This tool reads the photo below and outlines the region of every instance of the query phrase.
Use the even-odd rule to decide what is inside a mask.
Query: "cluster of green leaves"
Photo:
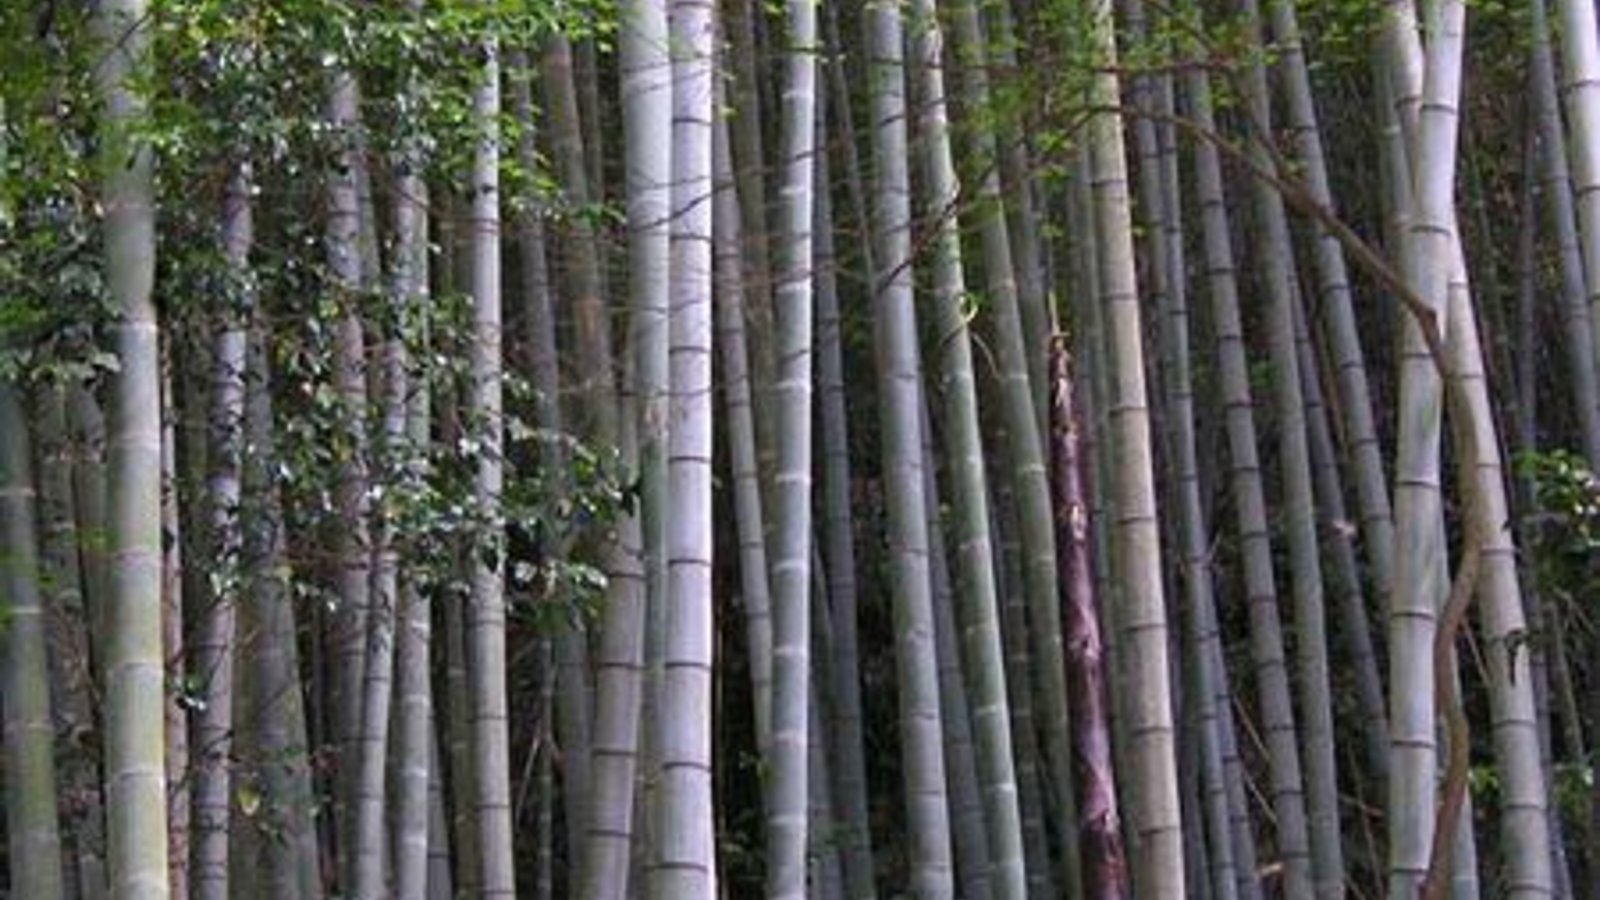
[[[99,349],[99,325],[105,320],[106,296],[102,279],[97,223],[82,206],[82,197],[71,192],[48,190],[40,181],[17,217],[0,224],[0,378],[17,382],[84,380],[114,366],[114,358]]]
[[[457,181],[482,136],[470,117],[470,93],[482,72],[482,48],[490,37],[507,47],[531,47],[553,30],[605,39],[615,22],[607,0],[548,3],[525,0],[429,0],[425,3],[364,4],[333,0],[153,0],[147,19],[154,63],[135,75],[136,87],[149,103],[149,114],[135,138],[155,150],[164,255],[176,247],[188,249],[212,225],[185,221],[193,210],[213,209],[228,165],[244,158],[255,164],[260,182],[315,183],[349,140],[380,161],[394,159],[403,147],[410,159],[428,161],[428,175]],[[7,77],[0,79],[0,313],[0,345],[19,349],[0,360],[14,374],[62,358],[80,365],[106,316],[100,283],[94,73],[105,50],[91,38],[87,11],[75,4],[14,3],[0,10],[0,53]],[[336,135],[327,127],[323,99],[337,69],[357,71],[365,85],[364,119],[384,126]],[[507,153],[508,196],[551,191],[548,181],[518,168]],[[515,140],[516,122],[509,113],[499,125],[507,146]]]
[[[349,0],[153,0],[145,22],[152,43],[151,64],[134,76],[150,112],[133,138],[154,151],[159,228],[157,299],[178,375],[204,376],[207,338],[221,322],[253,316],[269,336],[277,440],[268,462],[285,496],[292,534],[318,534],[333,520],[331,491],[340,463],[354,453],[332,378],[336,328],[354,305],[368,328],[369,349],[394,338],[406,346],[410,381],[443,398],[461,396],[466,354],[449,339],[471,331],[465,298],[445,292],[422,304],[400,302],[376,271],[360,291],[334,290],[325,260],[323,187],[341,152],[353,147],[370,164],[379,244],[385,240],[389,176],[399,166],[416,166],[432,184],[459,185],[484,134],[470,112],[489,47],[534,48],[552,31],[608,42],[617,19],[610,0],[425,0],[374,4]],[[104,336],[114,316],[103,289],[98,176],[106,154],[97,146],[94,74],[104,49],[91,38],[87,11],[75,3],[0,3],[0,222],[0,377],[94,384],[115,363]],[[449,589],[463,551],[500,552],[499,528],[511,532],[507,568],[515,597],[536,599],[518,609],[540,617],[587,610],[605,585],[599,569],[568,551],[582,536],[603,529],[633,501],[616,452],[540,431],[526,421],[534,401],[526,384],[507,379],[506,486],[499,510],[483,510],[473,501],[472,474],[485,448],[456,436],[474,431],[440,423],[427,443],[372,447],[372,507],[395,528],[408,573]],[[227,264],[220,240],[222,197],[234,167],[248,161],[256,188],[256,239],[248,272]],[[516,162],[517,119],[509,110],[498,124],[507,210],[523,211],[557,190],[537,164],[531,172]],[[327,125],[325,98],[337,72],[355,72],[362,84],[362,128],[343,134]],[[381,411],[370,405],[367,434],[381,434]],[[448,216],[448,202],[434,204],[435,221]],[[315,578],[297,578],[298,586],[314,590]],[[179,409],[178,415],[204,417],[203,410]],[[295,571],[316,571],[296,558]]]
[[[1296,4],[1302,30],[1308,42],[1307,63],[1314,73],[1324,69],[1366,68],[1371,66],[1373,48],[1381,45],[1381,32],[1386,12],[1380,0],[1302,0]],[[1288,0],[1269,0],[1269,2],[1288,2]]]
[[[1536,526],[1528,531],[1534,539],[1523,548],[1540,591],[1546,599],[1545,616],[1581,621],[1584,616],[1578,607],[1592,592],[1600,572],[1596,567],[1600,545],[1600,481],[1580,454],[1563,449],[1544,451],[1524,451],[1515,456],[1515,469],[1532,487]],[[1595,772],[1590,760],[1561,762],[1552,769],[1552,792],[1564,819],[1575,827],[1587,819]],[[1527,640],[1544,643],[1551,636],[1537,633]],[[1566,634],[1581,634],[1584,629],[1567,627]]]
[[[1600,481],[1579,454],[1562,449],[1520,453],[1515,461],[1518,472],[1533,483],[1536,503],[1544,515],[1543,544],[1546,549],[1562,556],[1585,561],[1600,548]]]
[[[81,63],[87,56],[87,19],[73,8],[41,10],[26,4],[5,4],[0,11],[0,59],[4,59],[5,77],[0,79],[0,378],[20,380],[82,376],[109,364],[109,358],[95,350],[95,327],[104,310],[95,180],[92,159],[94,101],[89,69]]]
[[[480,81],[488,45],[509,49],[535,47],[547,34],[591,35],[604,43],[615,24],[609,0],[534,1],[528,0],[433,0],[372,4],[333,0],[155,0],[151,14],[161,66],[151,73],[148,95],[154,100],[149,134],[175,189],[194,165],[214,161],[222,149],[281,167],[283,177],[296,178],[326,170],[334,154],[350,141],[383,160],[404,152],[429,163],[429,174],[459,179],[484,135],[472,115],[471,93]],[[341,135],[328,127],[322,101],[337,71],[357,72],[363,85],[364,121],[383,125]],[[509,112],[495,124],[505,147],[514,145],[518,122]],[[503,154],[513,180],[519,177],[511,154]]]
[[[505,566],[516,612],[543,628],[566,616],[589,616],[607,584],[599,567],[583,555],[566,552],[583,536],[608,528],[636,499],[616,449],[587,446],[564,433],[554,434],[535,427],[528,419],[537,398],[519,374],[503,376],[508,400],[500,426],[506,443],[498,451],[476,439],[480,425],[456,401],[471,378],[463,336],[470,334],[470,298],[447,292],[422,304],[398,304],[380,292],[362,296],[323,293],[306,302],[305,314],[288,313],[280,321],[295,323],[274,335],[275,394],[283,398],[275,472],[290,498],[291,526],[297,534],[316,534],[338,523],[334,492],[343,464],[365,451],[371,478],[367,501],[378,520],[389,523],[408,578],[452,597],[466,595],[459,578],[461,554],[480,553]],[[334,383],[337,329],[352,301],[379,341],[398,340],[404,347],[408,395],[432,395],[442,411],[426,440],[378,441],[365,450],[351,443],[347,406]],[[497,451],[505,468],[505,485],[496,509],[478,503],[474,479],[480,461]],[[365,433],[381,434],[383,411],[372,404]],[[299,581],[301,592],[321,598],[326,587],[315,578]],[[302,566],[314,571],[317,559],[300,559]]]

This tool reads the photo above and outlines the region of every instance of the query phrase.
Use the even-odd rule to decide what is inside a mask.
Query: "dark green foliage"
[[[1545,518],[1542,547],[1560,559],[1587,566],[1591,557],[1600,547],[1600,482],[1578,453],[1562,449],[1541,452],[1529,451],[1518,455],[1516,465],[1520,475],[1533,481],[1536,501]]]

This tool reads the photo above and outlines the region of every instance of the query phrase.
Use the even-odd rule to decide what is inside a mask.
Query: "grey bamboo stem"
[[[1319,225],[1313,228],[1318,307],[1322,312],[1346,431],[1346,451],[1353,469],[1364,549],[1385,608],[1394,569],[1393,554],[1394,540],[1393,517],[1363,352],[1360,344],[1344,250],[1335,236]],[[1268,0],[1267,6],[1278,59],[1277,69],[1288,104],[1286,125],[1294,133],[1305,185],[1311,197],[1325,209],[1337,210],[1328,173],[1325,152],[1294,4],[1283,0]]]
[[[730,155],[727,116],[719,113],[713,124],[713,228],[716,319],[734,493],[735,525],[738,536],[740,589],[742,595],[758,748],[765,754],[770,726],[772,664],[771,601],[763,497],[760,485],[746,333],[742,222]],[[722,108],[721,80],[716,83],[716,108]]]
[[[1280,193],[1258,178],[1250,184],[1257,220],[1257,261],[1265,270],[1268,336],[1273,373],[1274,417],[1277,432],[1294,613],[1299,722],[1304,737],[1302,749],[1314,891],[1319,900],[1337,900],[1344,895],[1344,869],[1328,663],[1323,578],[1317,536],[1304,398],[1294,333],[1294,311],[1297,274],[1285,203]],[[1264,64],[1257,58],[1245,74],[1246,94],[1255,126],[1272,133],[1269,87]],[[1242,8],[1256,43],[1261,41],[1257,0],[1245,0]],[[1253,145],[1258,164],[1270,170],[1273,165],[1261,140]]]
[[[672,43],[669,272],[670,324],[666,335],[670,357],[666,422],[654,422],[646,406],[641,428],[665,427],[669,507],[672,520],[664,541],[667,584],[661,679],[653,748],[661,766],[657,788],[649,889],[656,900],[712,900],[717,889],[711,767],[714,623],[712,585],[712,270],[713,120],[714,0],[672,0],[670,23]],[[647,139],[648,134],[629,132],[629,141]],[[640,347],[640,374],[645,373],[644,346]],[[805,769],[805,746],[800,746],[800,768]]]
[[[1533,50],[1530,68],[1535,120],[1542,152],[1541,169],[1544,174],[1544,195],[1556,241],[1560,276],[1563,343],[1567,350],[1569,370],[1585,454],[1592,468],[1600,468],[1600,376],[1596,367],[1594,325],[1587,299],[1584,246],[1580,240],[1566,137],[1559,104],[1549,24],[1544,0],[1531,0]]]
[[[472,300],[472,322],[468,352],[470,372],[465,407],[464,430],[478,450],[473,461],[473,494],[482,519],[470,545],[468,572],[470,592],[466,613],[467,670],[472,774],[469,788],[476,825],[478,857],[464,862],[478,873],[477,889],[484,898],[515,896],[510,791],[504,576],[505,534],[500,504],[503,487],[501,232],[499,172],[500,141],[498,120],[501,110],[499,50],[495,37],[483,37],[477,48],[483,62],[472,93],[472,117],[477,135],[470,179],[469,290]]]
[[[1131,690],[1138,699],[1129,706],[1131,768],[1125,771],[1129,784],[1136,785],[1129,806],[1131,822],[1139,840],[1141,877],[1136,880],[1137,895],[1142,898],[1183,896],[1185,888],[1166,615],[1161,578],[1161,555],[1156,518],[1148,394],[1145,382],[1138,286],[1136,281],[1122,119],[1114,113],[1101,113],[1090,122],[1089,141],[1101,298],[1105,306],[1113,362],[1110,401],[1111,436],[1115,457],[1112,499],[1117,580],[1123,586],[1117,630],[1121,631]],[[1114,67],[1118,54],[1110,2],[1098,0],[1090,6],[1092,45],[1101,63]],[[1103,69],[1093,80],[1090,99],[1098,103],[1115,103],[1121,90],[1115,70]]]
[[[930,584],[932,589],[935,649],[938,656],[938,675],[952,838],[960,896],[980,900],[993,900],[989,828],[985,821],[973,736],[973,717],[968,689],[963,677],[959,635],[955,621],[954,592],[942,519],[942,505],[934,466],[924,469],[924,488],[927,499],[930,558]],[[927,459],[935,459],[926,389],[923,393],[924,453]]]
[[[584,823],[588,830],[581,856],[580,897],[584,900],[622,900],[629,892],[646,634],[647,583],[642,516],[628,515],[606,545],[606,568],[610,581],[597,656],[595,716],[591,749],[590,807]],[[670,158],[659,149],[671,136],[671,77],[665,4],[659,0],[641,0],[623,4],[620,37],[624,140],[627,151],[628,254],[630,273],[630,307],[642,313],[665,309],[669,262]],[[609,328],[600,296],[590,300],[592,323],[579,349],[595,367],[592,401],[604,410],[592,430],[598,440],[620,448],[625,465],[641,466],[639,427],[633,416],[619,414],[610,368]],[[637,350],[643,339],[636,322],[629,346]]]
[[[953,214],[960,200],[949,131],[943,74],[942,39],[934,1],[918,0],[912,4],[913,45],[923,100],[917,120],[918,133],[926,158],[929,218],[938,223],[934,267],[934,310],[939,387],[944,413],[943,446],[949,463],[957,605],[961,626],[962,668],[967,674],[967,684],[987,826],[990,889],[998,900],[1018,900],[1027,896],[1026,871],[1012,747],[1004,653],[1000,631],[994,549],[989,528],[988,479],[985,465],[969,324],[963,308],[967,298],[958,221]]]
[[[118,363],[107,430],[109,566],[107,626],[106,759],[110,878],[113,895],[121,900],[164,900],[168,897],[166,780],[163,753],[164,674],[161,623],[161,424],[158,317],[152,294],[156,253],[151,152],[139,132],[146,118],[146,104],[137,87],[148,60],[149,22],[143,0],[112,0],[99,6],[94,29],[105,54],[95,72],[103,105],[100,124],[105,246],[105,282],[119,319],[113,330]]]
[[[823,536],[834,637],[829,669],[836,759],[833,768],[838,784],[837,808],[843,816],[845,885],[850,900],[875,900],[875,872],[869,817],[858,656],[857,595],[854,519],[840,304],[833,271],[824,261],[834,259],[834,221],[828,152],[816,154],[814,245],[819,266],[816,300],[817,386],[823,453]],[[845,170],[844,180],[858,223],[865,229],[865,200],[843,58],[837,52],[826,67],[834,92],[830,102],[824,102],[827,92],[818,93],[819,126],[826,134],[828,121],[835,121]],[[870,240],[858,240],[868,285],[877,283]],[[829,44],[838,49],[837,4],[824,4]]]
[[[809,716],[810,699],[810,602],[812,523],[813,289],[812,222],[816,140],[816,5],[810,0],[793,0],[785,5],[786,30],[781,108],[781,184],[774,247],[776,262],[774,344],[777,380],[773,383],[776,411],[775,530],[773,538],[773,675],[770,789],[767,795],[767,896],[773,900],[801,900],[806,889]]]
[[[248,163],[236,162],[224,200],[222,223],[223,248],[229,271],[229,292],[221,298],[220,322],[212,350],[208,495],[213,590],[201,600],[205,605],[197,638],[192,645],[194,665],[206,698],[194,730],[198,763],[192,793],[191,889],[196,899],[223,900],[228,896],[229,874],[231,752],[234,712],[235,605],[241,580],[242,524],[239,517],[242,477],[248,328],[253,300],[249,294],[249,255],[253,237],[252,182]]]
[[[1045,334],[1026,334],[1014,257],[1007,225],[1006,204],[996,166],[1002,161],[996,136],[986,122],[975,126],[970,147],[983,167],[977,186],[974,212],[980,229],[988,310],[992,310],[996,354],[1000,367],[1002,415],[1005,422],[1007,465],[1014,484],[1024,558],[1023,573],[1039,701],[1046,712],[1040,723],[1045,752],[1047,796],[1063,822],[1073,819],[1069,718],[1058,713],[1068,708],[1057,584],[1057,571],[1048,474],[1045,462],[1039,398],[1031,379],[1030,365],[1042,365]],[[987,66],[987,37],[974,0],[956,0],[952,7],[956,53],[960,59],[963,103],[978,116],[991,105]],[[1076,845],[1069,828],[1060,828],[1056,851],[1069,869],[1066,887],[1069,896],[1076,896]]]
[[[432,635],[432,595],[429,587],[405,577],[400,583],[395,638],[395,703],[394,740],[398,762],[395,784],[394,865],[393,888],[395,900],[423,900],[428,894],[430,853],[434,850],[429,827],[430,783],[436,776],[433,754],[434,706],[431,685]],[[421,161],[414,153],[401,160],[402,171],[397,180],[394,225],[396,237],[392,278],[397,298],[411,310],[419,309],[428,301],[427,189],[419,171]],[[425,461],[430,437],[430,393],[426,379],[418,378],[408,394],[402,452],[413,463]]]
[[[1271,800],[1276,819],[1277,845],[1285,865],[1285,886],[1292,896],[1306,896],[1310,887],[1310,865],[1302,783],[1268,535],[1256,429],[1238,297],[1238,280],[1219,156],[1214,147],[1202,141],[1196,152],[1198,199],[1202,217],[1213,320],[1220,372],[1221,399],[1225,413],[1236,524],[1241,541],[1251,637],[1251,656],[1269,755]],[[1202,128],[1214,128],[1210,80],[1203,71],[1188,75],[1191,108]]]
[[[11,885],[20,897],[61,900],[65,895],[58,811],[49,672],[37,537],[36,495],[27,422],[14,385],[0,381],[0,535],[5,556],[0,557],[0,582],[8,599],[3,637],[4,663],[0,673],[0,695],[3,699],[4,753],[6,768],[6,816]]]
[[[900,719],[900,748],[907,806],[912,895],[920,900],[948,900],[954,896],[950,830],[933,630],[922,448],[921,377],[910,269],[910,193],[908,172],[906,83],[903,61],[903,30],[900,8],[882,4],[869,10],[866,19],[872,117],[872,144],[877,165],[873,223],[875,255],[882,269],[873,289],[874,346],[876,351],[890,532]]]

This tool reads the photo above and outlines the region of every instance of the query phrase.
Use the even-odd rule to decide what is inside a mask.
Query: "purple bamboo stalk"
[[[1069,707],[1074,717],[1072,736],[1078,806],[1083,895],[1088,900],[1120,900],[1128,896],[1128,879],[1120,832],[1118,805],[1111,751],[1111,741],[1102,646],[1090,553],[1088,518],[1081,467],[1079,424],[1073,396],[1068,342],[1059,334],[1052,343],[1050,428],[1057,555],[1064,624]]]

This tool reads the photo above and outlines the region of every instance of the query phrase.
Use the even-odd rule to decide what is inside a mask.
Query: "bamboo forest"
[[[0,900],[1359,900],[1600,899],[1600,25],[1596,0],[0,0]]]

